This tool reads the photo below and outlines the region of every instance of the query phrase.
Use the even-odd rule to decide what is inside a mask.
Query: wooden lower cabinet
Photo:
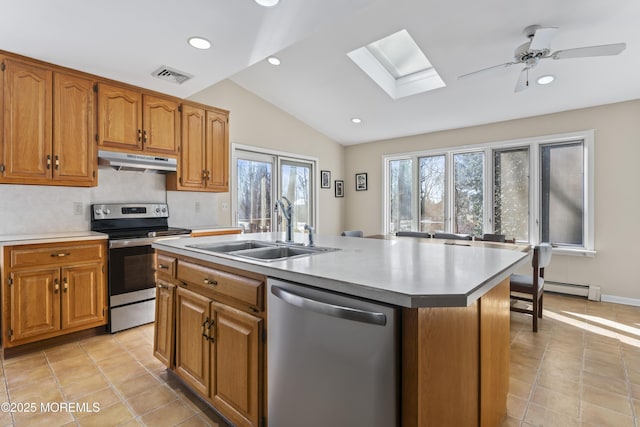
[[[154,355],[173,371],[188,385],[205,399],[219,412],[236,426],[259,426],[264,417],[266,380],[265,371],[265,322],[266,314],[261,307],[264,296],[264,278],[259,275],[228,270],[219,270],[216,266],[202,265],[191,259],[180,259],[174,264],[169,254],[157,253],[158,270],[154,346]]]
[[[178,287],[176,295],[176,339],[175,372],[196,391],[205,396],[209,396],[209,363],[210,349],[208,337],[206,334],[210,316],[210,299],[185,289]]]
[[[210,366],[211,380],[210,397],[214,405],[231,421],[237,426],[256,426],[259,422],[259,406],[260,398],[259,371],[261,355],[261,343],[262,319],[228,306],[213,302],[212,307],[212,320],[213,324],[212,333]]]
[[[52,333],[60,330],[59,270],[60,269],[48,269],[39,271],[24,271],[11,274],[10,279],[12,283],[9,287],[11,307],[10,328],[8,333],[10,341],[21,341],[32,337]]]
[[[166,366],[170,368],[174,365],[174,353],[173,349],[174,345],[175,327],[175,298],[176,286],[164,280],[158,279],[156,286],[156,296],[154,342],[154,356],[158,359]]]
[[[8,246],[4,248],[3,260],[2,293],[3,346],[8,348],[53,337],[67,333],[104,325],[107,323],[106,308],[107,295],[105,261],[106,241],[95,242],[43,244]]]

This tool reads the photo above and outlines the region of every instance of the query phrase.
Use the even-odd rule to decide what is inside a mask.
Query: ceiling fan
[[[529,39],[529,41],[517,47],[514,53],[514,61],[493,66],[475,71],[459,76],[458,79],[481,73],[495,69],[505,68],[518,64],[523,64],[525,65],[520,74],[515,87],[515,92],[519,92],[525,89],[529,86],[528,74],[529,70],[537,66],[541,60],[552,58],[553,60],[587,57],[616,55],[622,52],[626,47],[626,43],[621,43],[584,47],[561,50],[550,52],[550,43],[552,39],[558,31],[558,27],[543,27],[539,25],[532,25],[525,28],[523,32]]]

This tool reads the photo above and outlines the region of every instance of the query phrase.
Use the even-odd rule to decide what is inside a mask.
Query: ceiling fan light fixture
[[[553,82],[555,78],[553,75],[542,75],[544,76],[540,76],[537,80],[537,83],[540,85],[545,85],[549,84]]]
[[[197,36],[193,36],[195,37],[190,37],[188,40],[189,45],[195,48],[203,50],[210,49],[211,45],[210,41],[205,38]]]
[[[279,2],[279,0],[253,0],[259,5],[265,7],[272,7],[276,6]]]
[[[267,58],[267,62],[272,65],[275,66],[277,66],[281,64],[281,63],[280,59],[274,56],[271,56]]]

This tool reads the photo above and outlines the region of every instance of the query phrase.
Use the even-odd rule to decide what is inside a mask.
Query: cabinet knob
[[[66,293],[68,289],[68,279],[65,277],[63,280],[63,292],[65,292]]]
[[[215,279],[211,280],[207,278],[206,277],[203,281],[203,282],[205,285],[209,285],[216,286],[218,283]]]
[[[46,168],[49,169],[51,168],[51,155],[47,155],[47,161]]]
[[[140,129],[137,130],[138,136],[138,142],[141,142],[142,138],[142,130]]]
[[[55,157],[55,169],[58,170],[59,168],[60,163],[59,158],[59,157],[57,154]]]
[[[54,293],[56,293],[57,294],[59,290],[59,281],[56,277],[56,279],[54,279]]]
[[[145,130],[143,130],[143,143],[146,143],[147,141],[147,131]]]

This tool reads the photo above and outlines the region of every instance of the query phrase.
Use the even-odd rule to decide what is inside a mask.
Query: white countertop
[[[88,231],[77,231],[73,232],[40,233],[34,234],[10,235],[0,235],[0,247],[4,246],[20,244],[31,244],[55,242],[82,241],[87,240],[108,239],[108,235],[103,233]]]
[[[337,248],[341,250],[280,261],[266,262],[203,251],[188,245],[241,240],[282,240],[285,233],[255,233],[166,240],[153,243],[154,248],[206,261],[254,272],[281,279],[404,307],[423,307],[468,306],[507,277],[521,265],[528,261],[530,255],[520,251],[457,245],[422,243],[417,239],[387,240],[318,235],[315,240],[316,246]],[[303,234],[294,234],[295,242],[306,242],[307,236]]]

